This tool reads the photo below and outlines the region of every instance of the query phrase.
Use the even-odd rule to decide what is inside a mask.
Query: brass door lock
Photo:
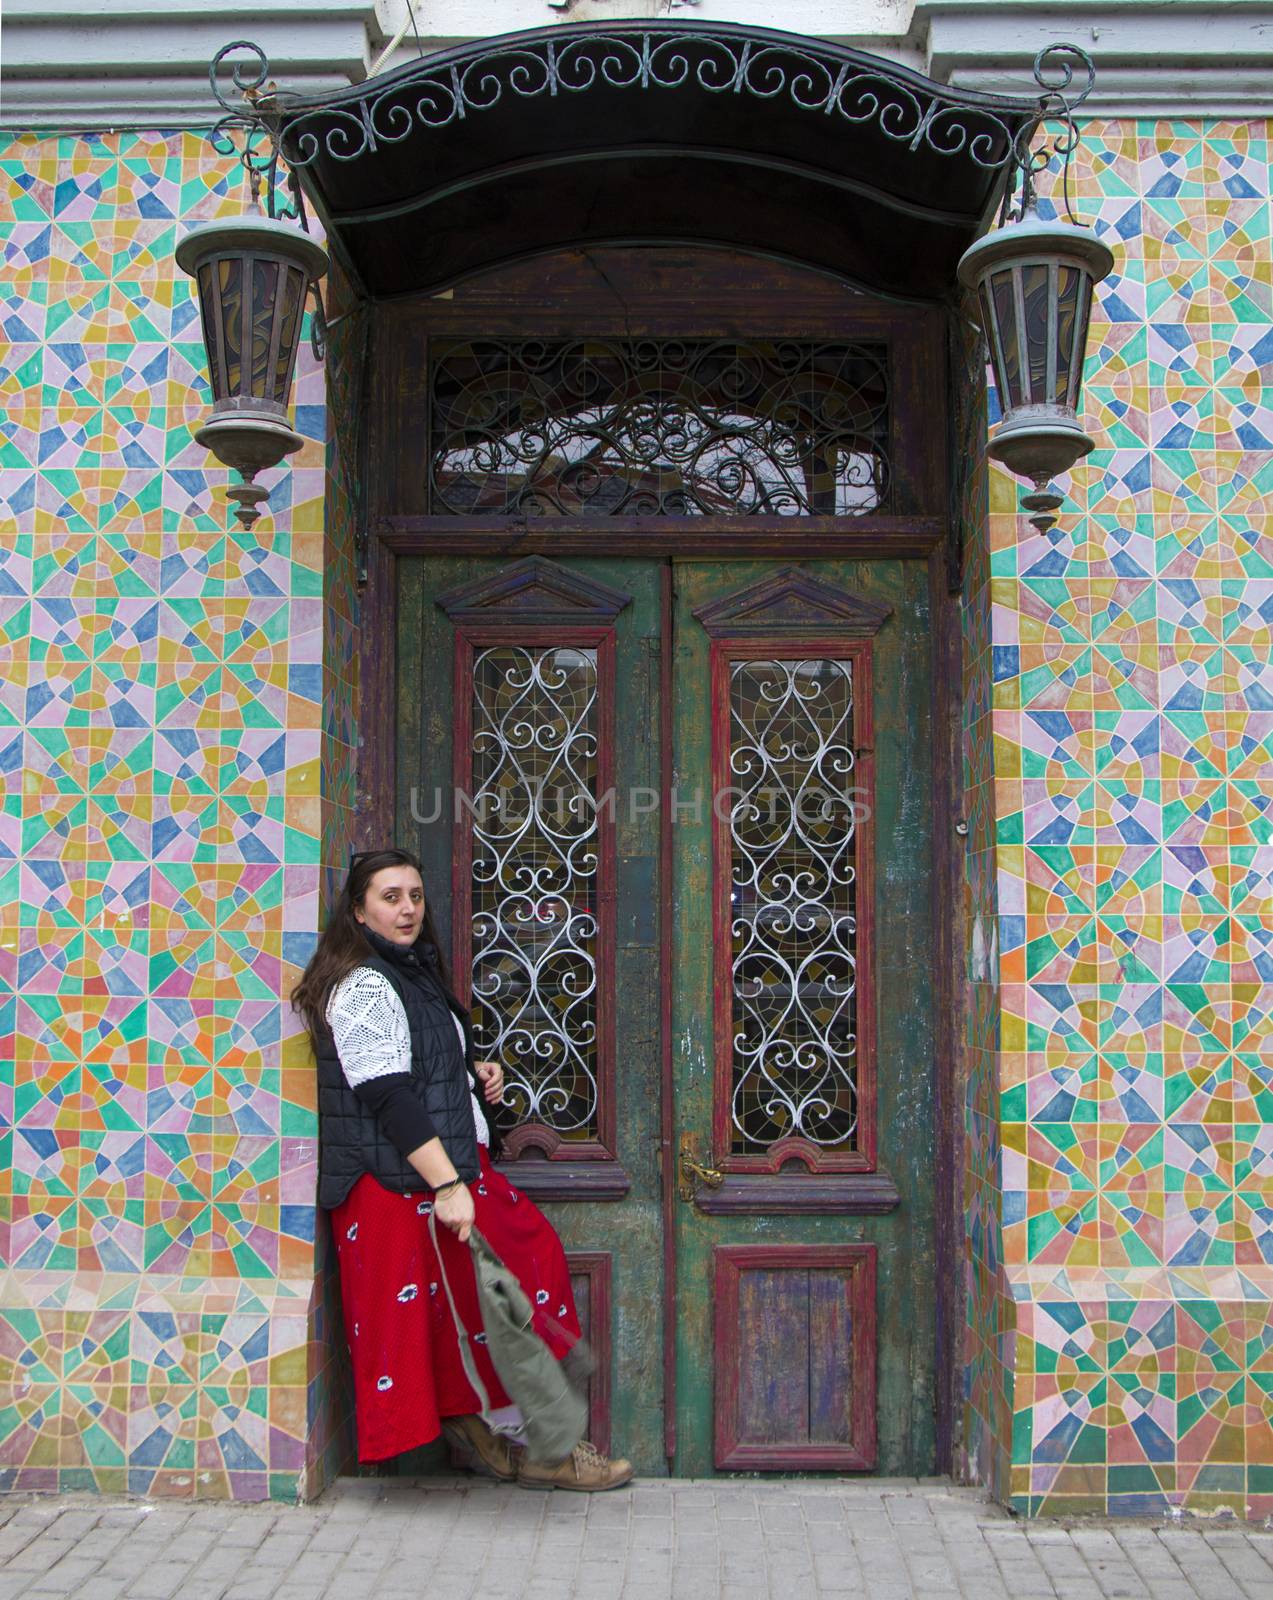
[[[716,1189],[723,1184],[726,1175],[720,1170],[700,1163],[697,1159],[697,1141],[694,1135],[687,1131],[681,1135],[679,1161],[679,1192],[682,1200],[693,1203],[696,1183],[700,1183],[709,1188]]]

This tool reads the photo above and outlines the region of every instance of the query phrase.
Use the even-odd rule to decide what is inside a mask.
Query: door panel
[[[678,1472],[874,1468],[885,1473],[927,1473],[933,1468],[932,1035],[928,960],[930,826],[927,593],[924,572],[899,562],[800,562],[803,590],[775,600],[768,621],[755,619],[779,563],[676,563],[675,775],[681,799],[702,791],[709,803],[677,813],[674,870],[676,1111],[679,1144],[695,1156],[700,1174],[683,1167],[676,1250],[683,1293],[678,1324]],[[847,824],[794,841],[770,878],[800,877],[794,894],[767,886],[755,911],[754,864],[728,852],[741,794],[710,801],[725,776],[745,791],[751,778],[740,755],[738,706],[727,704],[730,680],[707,628],[736,628],[724,650],[744,673],[750,658],[768,665],[770,687],[743,686],[752,704],[791,695],[797,680],[822,683],[822,732],[814,740],[802,705],[771,727],[761,715],[750,736],[760,745],[807,742],[810,771],[833,791],[837,783],[822,737],[843,713],[837,655],[853,673],[854,709],[853,768],[837,781],[869,792],[868,814],[859,818],[853,897],[818,875],[820,862],[834,878]],[[857,1083],[838,1092],[851,1113],[801,1118],[800,1085],[827,1072],[835,1055]],[[757,1041],[771,1091],[771,1116],[749,1082]],[[765,922],[784,928],[757,967],[750,936]],[[779,996],[766,1019],[745,996],[767,986]],[[850,660],[855,630],[869,635],[869,675],[862,656]],[[836,963],[837,938],[851,925],[853,959]],[[831,630],[819,606],[839,606],[841,626]],[[839,1007],[843,987],[858,980],[852,1008]],[[732,896],[722,941],[719,912],[725,892]],[[858,1113],[874,1124],[852,1128],[853,1089]],[[743,594],[731,623],[728,598]],[[724,1017],[731,993],[744,999]],[[715,1309],[700,1286],[714,1285]]]
[[[614,1098],[598,1120],[612,1127],[613,1150],[597,1139],[581,1151],[539,1135],[521,1148],[509,1176],[547,1212],[566,1245],[577,1290],[586,1281],[592,1343],[604,1370],[591,1381],[594,1437],[606,1435],[646,1473],[666,1472],[662,1432],[662,1231],[659,1169],[660,1067],[657,923],[658,816],[652,801],[658,785],[659,570],[656,562],[581,560],[554,564],[598,590],[604,585],[629,597],[613,618],[612,706],[595,723],[606,744],[602,769],[616,796],[639,795],[639,804],[613,804],[613,873],[602,885],[611,936],[609,970],[597,996],[597,1020],[612,1032],[616,1070],[600,1090]],[[453,798],[453,778],[467,767],[455,748],[457,730],[467,729],[470,745],[490,734],[473,712],[474,683],[464,677],[459,635],[471,634],[470,661],[495,639],[542,649],[553,636],[556,598],[521,588],[510,611],[491,600],[480,623],[447,598],[470,583],[489,594],[518,563],[485,559],[431,557],[401,562],[398,619],[398,839],[416,842],[439,932],[450,951],[473,958],[472,895],[467,933],[455,892],[454,862],[472,848],[473,810]],[[536,884],[540,904],[552,901],[561,883],[550,874]],[[508,880],[536,864],[505,859]],[[560,624],[559,636],[579,637],[578,619]],[[470,971],[456,966],[456,983],[463,998]],[[553,1121],[552,1106],[538,1116],[541,1129]],[[488,657],[488,666],[502,672],[504,662]]]
[[[874,1243],[842,1245],[720,1245],[713,1247],[715,1314],[715,1466],[728,1470],[855,1471],[873,1466],[876,1452],[874,1333],[877,1252]]]

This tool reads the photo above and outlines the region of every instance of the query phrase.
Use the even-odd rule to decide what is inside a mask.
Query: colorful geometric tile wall
[[[1011,1308],[1000,1336],[1012,1412],[1010,1498],[1021,1511],[1159,1512],[1172,1507],[1263,1517],[1273,1512],[1273,604],[1273,269],[1269,128],[1261,124],[1088,124],[1074,184],[1078,208],[1116,247],[1117,267],[1098,295],[1084,407],[1099,448],[1072,477],[1060,526],[1041,537],[1014,513],[1016,487],[996,474],[989,516],[999,997],[997,1080],[1004,1283]]]
[[[284,996],[312,947],[318,917],[324,652],[324,375],[303,351],[294,414],[307,443],[288,468],[272,473],[270,514],[249,534],[228,526],[224,472],[189,434],[208,402],[202,346],[188,283],[172,260],[177,235],[192,221],[243,210],[241,177],[195,133],[7,139],[0,149],[0,338],[0,1061],[0,1487],[43,1489],[93,1487],[187,1496],[294,1497],[323,1469],[312,1442],[326,1342],[315,1270],[313,1082]]]
[[[227,531],[222,472],[188,434],[207,400],[190,292],[171,255],[181,225],[242,206],[237,177],[196,134],[8,140],[0,149],[0,412],[0,1251],[0,1485],[252,1497],[302,1493],[342,1459],[346,1404],[328,1358],[329,1282],[315,1272],[313,1077],[284,995],[316,936],[320,870],[338,865],[354,828],[354,452],[337,426],[324,480],[323,374],[303,351],[295,417],[311,444],[272,480],[271,515],[250,535]],[[1261,126],[1089,126],[1077,176],[1078,205],[1118,246],[1093,332],[1086,410],[1101,447],[1072,478],[1066,516],[1042,539],[1015,517],[1013,486],[992,478],[988,545],[968,550],[966,729],[971,995],[968,1086],[968,1458],[1023,1510],[1273,1509],[1273,706],[1269,630],[1273,617],[1273,261],[1268,130]]]

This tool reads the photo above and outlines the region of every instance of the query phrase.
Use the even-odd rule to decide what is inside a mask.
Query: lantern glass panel
[[[1075,333],[1079,302],[1080,283],[1085,274],[1073,266],[1059,264],[1057,270],[1057,368],[1051,398],[1057,405],[1068,405],[1071,401],[1069,390],[1075,350]]]
[[[992,339],[992,350],[997,349],[1001,357],[1003,370],[999,372],[996,360],[996,374],[1001,391],[1000,402],[1005,411],[1022,403],[1022,388],[1020,358],[1021,349],[1017,323],[1012,270],[1008,269],[991,274],[987,282],[987,290],[992,309],[987,325],[996,327],[997,338]]]
[[[245,262],[238,257],[223,257],[214,259],[213,267],[216,277],[216,297],[219,307],[225,367],[225,393],[232,396],[241,393],[243,372],[244,276]]]
[[[251,262],[250,393],[254,399],[273,400],[271,357],[272,341],[278,297],[279,262],[255,257]]]
[[[284,269],[280,309],[280,334],[274,376],[274,398],[281,404],[286,404],[298,342],[299,323],[304,304],[306,288],[306,276],[299,268],[289,266]]]
[[[1077,410],[1080,402],[1089,325],[1094,285],[1087,271],[1079,271],[1076,275],[1079,281],[1076,293],[1075,335],[1073,344],[1072,405]]]
[[[221,358],[221,343],[217,329],[220,309],[214,283],[214,269],[212,263],[204,263],[199,269],[197,278],[204,342],[209,364],[209,376],[214,401],[224,398],[227,392]]]
[[[1049,268],[1047,264],[1033,263],[1021,267],[1022,300],[1028,381],[1027,403],[1038,404],[1048,397],[1049,336]]]

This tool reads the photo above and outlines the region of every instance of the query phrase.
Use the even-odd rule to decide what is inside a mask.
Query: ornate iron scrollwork
[[[730,1110],[736,1153],[763,1152],[780,1139],[797,1136],[825,1149],[853,1149],[858,1125],[856,1058],[857,929],[852,675],[848,660],[755,660],[733,663],[730,702],[730,782],[740,793],[730,813],[733,1080]]]
[[[883,343],[817,344],[799,341],[698,341],[648,339],[436,342],[431,348],[429,511],[467,515],[860,515],[883,510],[889,502],[890,394],[888,348]]]
[[[273,220],[297,220],[305,231],[309,229],[300,185],[292,169],[280,166],[277,117],[278,108],[290,97],[269,78],[269,62],[263,50],[251,40],[235,40],[220,48],[210,64],[208,77],[213,95],[225,113],[209,132],[209,142],[220,155],[236,155],[243,168],[254,204],[264,203],[266,214]],[[236,99],[228,98],[221,85],[221,68],[227,64]],[[280,186],[286,185],[287,199],[280,198]],[[249,59],[231,59],[240,52],[245,52]]]
[[[859,126],[874,125],[882,135],[914,152],[967,157],[980,167],[996,171],[1012,158],[1013,128],[989,105],[976,105],[908,73],[834,47],[820,48],[815,42],[702,27],[667,33],[647,31],[580,32],[574,37],[564,30],[497,43],[464,59],[417,64],[408,81],[370,81],[356,97],[346,96],[290,120],[284,153],[291,166],[304,167],[322,156],[345,164],[407,138],[417,129],[438,129],[499,106],[506,97],[524,99],[576,95],[597,87],[651,91],[693,88],[711,94],[736,94],[764,100],[784,99],[800,111]]]
[[[212,133],[215,147],[227,154],[236,133],[246,139],[242,158],[254,191],[263,186],[269,216],[297,217],[305,227],[303,200],[294,174],[322,156],[345,164],[407,139],[416,130],[440,129],[499,106],[508,97],[521,100],[582,94],[596,87],[648,91],[685,89],[787,101],[798,110],[862,128],[870,126],[911,153],[966,158],[990,172],[1015,163],[1029,176],[1057,156],[1067,163],[1078,140],[1073,114],[1090,93],[1096,71],[1082,48],[1060,42],[1041,51],[1034,62],[1038,116],[1018,134],[993,103],[971,104],[965,96],[864,55],[805,39],[758,35],[704,26],[670,32],[557,30],[476,47],[459,59],[449,51],[433,65],[426,56],[405,81],[399,73],[314,104],[272,82],[266,53],[252,41],[236,40],[219,50],[208,70],[213,94],[226,113]],[[252,62],[230,61],[237,104],[224,96],[219,75],[223,62],[243,50]],[[1060,121],[1063,130],[1050,146],[1029,150],[1040,125]],[[285,164],[289,203],[276,200],[280,154]]]
[[[540,1122],[568,1139],[594,1136],[598,1125],[596,928],[598,923],[597,651],[577,647],[506,645],[479,649],[473,666],[473,761],[472,972],[473,1022],[477,1051],[505,1064],[504,1103],[511,1123]]]
[[[1022,128],[1013,146],[1012,159],[1020,178],[1020,192],[1015,194],[1015,184],[1009,181],[1000,206],[999,225],[1003,226],[1010,216],[1021,218],[1034,198],[1036,177],[1049,168],[1054,160],[1060,160],[1062,193],[1066,216],[1075,223],[1069,191],[1070,160],[1082,139],[1074,115],[1093,90],[1096,75],[1093,61],[1081,47],[1060,41],[1039,51],[1033,64],[1033,75],[1039,90],[1037,121]],[[1051,133],[1048,126],[1059,124],[1059,132]],[[1035,146],[1041,128],[1044,135]]]

